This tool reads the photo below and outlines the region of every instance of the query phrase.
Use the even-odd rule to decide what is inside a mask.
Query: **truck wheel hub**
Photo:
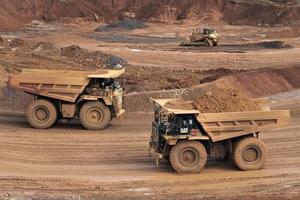
[[[180,160],[182,164],[187,165],[192,165],[196,163],[198,159],[198,156],[196,152],[194,151],[196,150],[190,149],[187,149],[183,150],[180,156]]]
[[[41,121],[42,121],[46,120],[48,116],[47,111],[43,108],[38,108],[35,113],[36,118]]]
[[[255,147],[247,147],[249,148],[245,149],[243,156],[245,161],[248,162],[252,162],[256,161],[260,158],[260,154],[258,149]]]
[[[88,119],[93,122],[96,122],[101,121],[102,117],[102,115],[100,111],[95,109],[88,112]]]

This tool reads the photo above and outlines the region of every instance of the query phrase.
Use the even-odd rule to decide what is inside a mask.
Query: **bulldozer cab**
[[[203,30],[203,34],[206,35],[212,34],[216,32],[216,30],[211,28],[204,28]]]

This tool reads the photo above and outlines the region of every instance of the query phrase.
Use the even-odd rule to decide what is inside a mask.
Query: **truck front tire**
[[[266,147],[264,143],[260,140],[254,137],[247,137],[237,141],[237,142],[234,147],[233,152],[233,162],[236,166],[242,170],[246,171],[247,170],[256,170],[261,169],[264,167],[267,155]]]
[[[107,127],[111,119],[111,113],[108,107],[101,102],[97,101],[89,101],[91,102],[87,102],[81,107],[80,111],[79,116],[81,123],[86,129],[91,130],[101,130]]]
[[[204,167],[206,163],[207,159],[207,153],[205,148],[200,142],[196,141],[182,141],[178,143],[171,149],[169,157],[170,158],[170,162],[175,171],[179,172],[180,173],[199,173]]]
[[[27,109],[26,116],[28,123],[33,127],[39,129],[46,129],[50,127],[56,122],[58,114],[57,115],[57,110],[54,104],[49,101],[43,99],[39,99],[34,101],[29,105]]]

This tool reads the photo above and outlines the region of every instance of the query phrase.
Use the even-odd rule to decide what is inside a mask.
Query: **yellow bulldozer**
[[[190,36],[189,35],[188,41],[184,42],[181,43],[180,46],[203,46],[208,47],[217,46],[219,41],[219,35],[215,29],[211,28],[203,28],[203,30],[200,29],[202,28],[196,28],[196,30],[195,28]]]

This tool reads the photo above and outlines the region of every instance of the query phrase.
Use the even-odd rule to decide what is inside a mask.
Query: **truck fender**
[[[167,144],[171,146],[172,146],[176,145],[179,139],[177,138],[170,138],[167,140]]]
[[[109,97],[103,97],[103,100],[104,102],[107,106],[111,106],[113,103],[112,99]]]

